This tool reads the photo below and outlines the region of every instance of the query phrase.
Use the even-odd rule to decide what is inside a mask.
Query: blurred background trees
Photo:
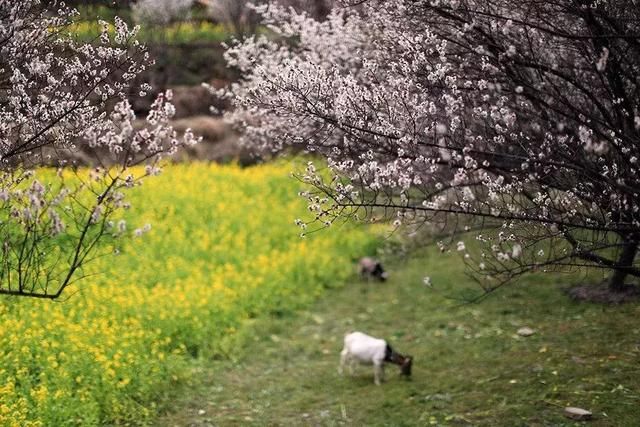
[[[155,96],[168,89],[172,90],[176,111],[174,124],[180,131],[190,127],[204,137],[202,144],[181,151],[181,156],[222,161],[238,158],[243,165],[256,162],[256,157],[238,143],[237,135],[219,118],[228,105],[227,101],[214,96],[201,85],[205,83],[215,88],[222,88],[239,78],[238,70],[228,67],[224,57],[224,44],[229,44],[235,38],[241,39],[270,31],[263,25],[258,24],[258,16],[249,5],[250,1],[202,0],[171,2],[168,8],[162,0],[117,1],[109,2],[88,0],[73,2],[79,13],[70,29],[78,40],[85,42],[96,42],[100,31],[98,18],[112,21],[117,15],[130,25],[141,25],[137,37],[146,47],[155,64],[138,75],[136,80],[138,84],[145,82],[152,86],[145,97],[138,97],[136,91],[132,90],[130,98],[133,109],[139,116],[147,113]],[[325,19],[333,4],[333,0],[277,0],[282,4],[310,14],[318,19]],[[215,108],[212,116],[210,106]]]

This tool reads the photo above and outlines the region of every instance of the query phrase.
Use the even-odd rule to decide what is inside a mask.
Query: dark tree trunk
[[[610,291],[617,292],[624,290],[624,280],[628,273],[627,268],[632,266],[638,249],[638,241],[633,241],[625,240],[623,244],[622,251],[616,265],[618,268],[614,269],[610,277],[608,284]]]

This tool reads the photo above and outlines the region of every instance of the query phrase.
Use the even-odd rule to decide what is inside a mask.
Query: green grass
[[[257,321],[245,336],[244,351],[233,361],[201,360],[194,369],[196,381],[182,395],[171,414],[166,414],[159,425],[173,426],[246,425],[323,425],[411,426],[420,425],[536,426],[556,425],[640,426],[640,307],[636,304],[612,307],[569,301],[560,289],[584,278],[577,276],[529,276],[478,304],[462,305],[449,297],[464,293],[472,286],[464,274],[459,257],[426,252],[405,263],[391,264],[392,279],[386,283],[368,285],[355,280],[343,289],[334,290],[310,310],[280,318]],[[395,366],[387,367],[387,382],[379,387],[374,386],[371,367],[358,368],[355,377],[340,377],[336,370],[344,332],[356,329],[387,338],[397,350],[415,356],[412,381],[401,379]],[[563,407],[578,406],[592,411],[595,419],[585,424],[564,418]],[[527,338],[516,335],[521,326],[533,327],[537,333]],[[430,274],[435,288],[424,287],[421,278]]]

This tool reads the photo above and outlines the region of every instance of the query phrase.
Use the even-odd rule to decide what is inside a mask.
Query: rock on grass
[[[517,334],[521,336],[526,337],[533,335],[535,332],[536,331],[529,327],[522,327],[518,329]]]
[[[563,410],[566,417],[576,420],[587,420],[591,419],[593,414],[589,411],[581,408],[575,407],[567,407]]]

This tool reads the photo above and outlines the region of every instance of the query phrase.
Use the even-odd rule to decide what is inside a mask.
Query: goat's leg
[[[375,363],[374,366],[374,381],[376,385],[380,385],[381,384],[381,380],[384,376],[384,372],[382,364]]]
[[[339,369],[338,367],[338,372],[341,376],[343,374],[344,366],[348,361],[349,356],[348,351],[346,348],[341,351]]]
[[[351,376],[354,376],[355,374],[356,359],[350,355],[349,356],[349,372]]]

